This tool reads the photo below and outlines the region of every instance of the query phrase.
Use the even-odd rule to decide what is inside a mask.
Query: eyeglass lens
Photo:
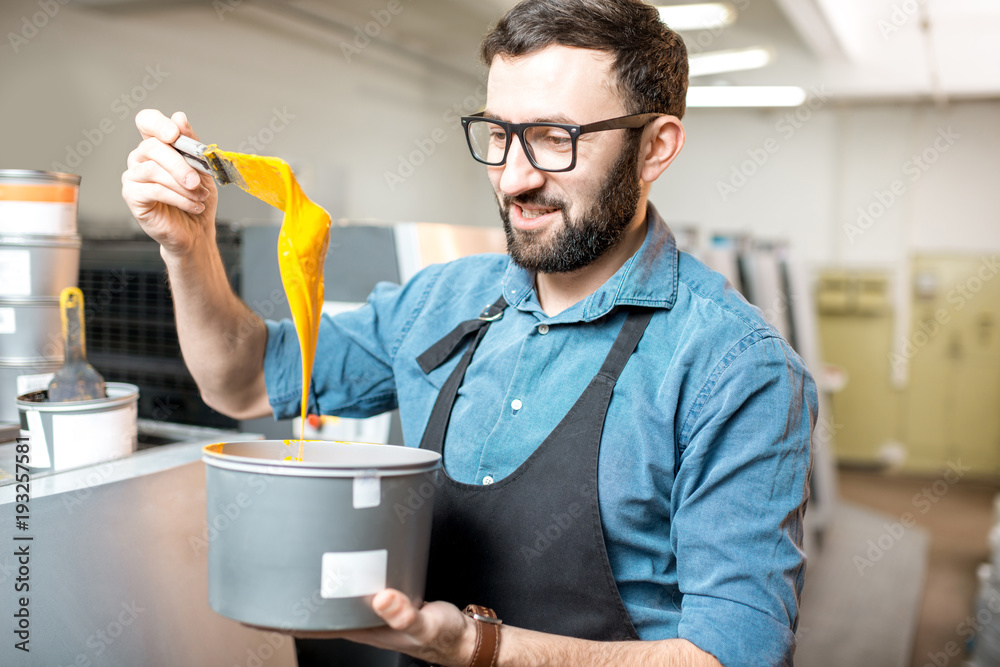
[[[523,131],[524,147],[537,166],[542,169],[564,169],[570,166],[573,156],[573,142],[570,133],[563,128],[540,125],[526,127]],[[470,122],[468,127],[470,143],[477,158],[488,164],[497,165],[503,161],[508,138],[504,127],[487,120],[476,120]]]

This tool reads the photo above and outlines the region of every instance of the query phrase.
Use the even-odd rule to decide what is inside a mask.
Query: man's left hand
[[[475,622],[455,606],[446,602],[429,602],[418,609],[404,593],[393,589],[386,589],[375,595],[372,601],[373,610],[386,622],[387,626],[369,629],[329,632],[316,632],[294,631],[291,635],[304,639],[325,639],[340,638],[406,654],[442,667],[464,667],[471,661],[476,639]]]

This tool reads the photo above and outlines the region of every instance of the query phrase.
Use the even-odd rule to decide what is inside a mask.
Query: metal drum
[[[54,361],[62,362],[64,353],[64,342],[62,333],[59,297],[23,297],[21,298],[0,298],[0,362],[31,365]]]
[[[0,234],[20,234],[65,236],[77,234],[77,213],[80,175],[28,170],[0,169]]]
[[[416,448],[339,442],[306,441],[301,463],[283,459],[297,455],[299,442],[271,441],[213,444],[203,449],[206,466],[207,526],[209,604],[217,613],[251,625],[294,630],[337,630],[376,627],[384,624],[371,608],[372,597],[386,587],[398,589],[420,604],[423,599],[429,549],[434,496],[439,484],[440,455]]]
[[[0,235],[0,298],[11,297],[58,297],[63,288],[77,285],[80,256],[81,241],[79,236]]]

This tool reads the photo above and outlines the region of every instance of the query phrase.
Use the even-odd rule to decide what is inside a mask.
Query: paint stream
[[[289,165],[279,158],[244,154],[220,150],[212,144],[206,151],[206,155],[214,155],[228,161],[239,171],[242,181],[238,183],[244,191],[285,212],[278,240],[278,261],[282,282],[290,307],[302,354],[302,396],[301,403],[302,433],[305,433],[309,391],[312,369],[315,357],[321,311],[324,298],[323,267],[328,246],[331,221],[329,213],[310,200],[302,191]],[[284,459],[302,461],[304,441],[299,440],[298,456]],[[285,444],[290,445],[294,442],[285,440]]]

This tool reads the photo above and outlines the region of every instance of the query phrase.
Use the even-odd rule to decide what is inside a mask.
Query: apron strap
[[[444,363],[461,344],[468,335],[486,327],[492,322],[501,318],[504,310],[508,304],[502,295],[494,304],[485,308],[477,319],[463,321],[448,334],[416,358],[418,363],[425,374],[430,372]]]
[[[477,319],[462,322],[451,332],[418,357],[418,362],[425,373],[436,368],[449,358],[468,335],[475,332],[476,336],[467,348],[459,362],[439,392],[421,441],[421,448],[441,453],[453,406],[474,352],[492,322],[501,318],[507,303],[502,295],[494,304],[485,309]]]

